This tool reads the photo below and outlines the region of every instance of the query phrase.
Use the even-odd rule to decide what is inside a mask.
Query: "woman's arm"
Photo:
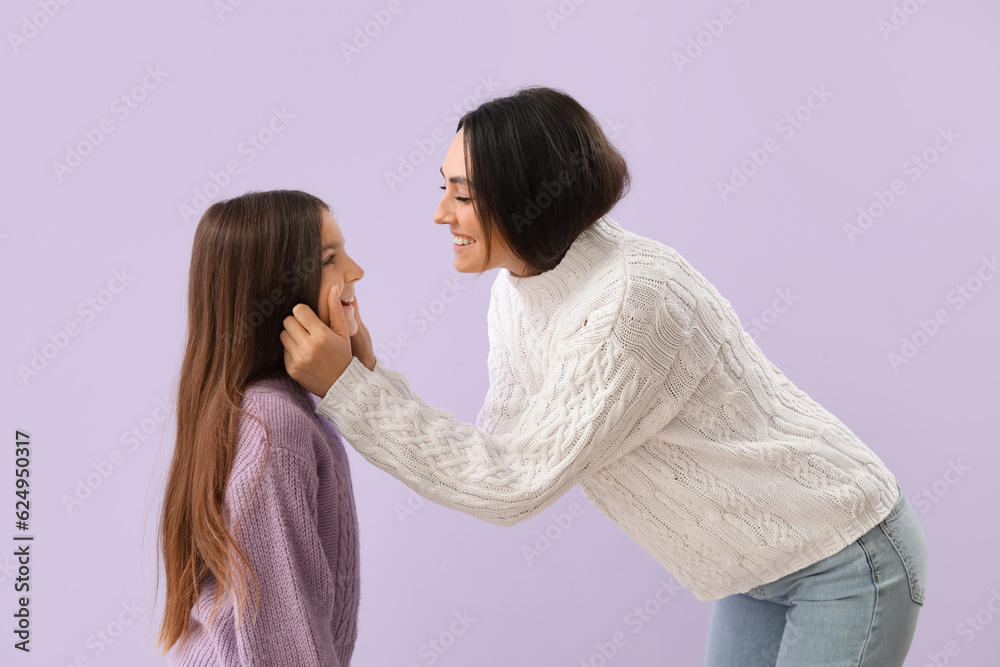
[[[435,502],[500,525],[513,525],[538,513],[575,485],[580,477],[604,467],[648,439],[678,413],[712,363],[721,343],[695,318],[676,320],[665,306],[649,310],[621,304],[612,323],[596,341],[591,334],[570,336],[554,345],[551,371],[540,390],[522,401],[523,406],[490,402],[478,421],[495,423],[499,416],[509,421],[503,432],[493,435],[455,418],[450,412],[429,406],[409,388],[406,377],[377,363],[372,373],[355,357],[325,393],[315,411],[333,422],[339,432],[363,457]],[[509,361],[501,350],[493,369],[502,369]],[[491,383],[492,398],[512,395]]]

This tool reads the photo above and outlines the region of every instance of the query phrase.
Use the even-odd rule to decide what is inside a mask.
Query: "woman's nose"
[[[438,224],[448,224],[450,211],[445,204],[445,198],[443,198],[436,210],[433,217],[434,222]]]

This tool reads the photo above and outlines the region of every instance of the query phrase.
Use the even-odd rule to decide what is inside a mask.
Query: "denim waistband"
[[[896,486],[899,493],[898,498],[895,504],[889,513],[884,517],[883,521],[889,519],[893,517],[901,511],[905,505],[906,500],[904,495],[897,482]]]

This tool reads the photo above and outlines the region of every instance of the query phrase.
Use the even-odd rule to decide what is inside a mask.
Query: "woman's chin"
[[[453,265],[456,271],[462,273],[476,273],[476,268],[472,263],[456,257]]]

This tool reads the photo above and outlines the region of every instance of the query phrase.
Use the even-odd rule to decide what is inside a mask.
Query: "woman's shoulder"
[[[675,248],[660,241],[622,228],[612,221],[604,226],[612,231],[604,235],[612,243],[614,250],[606,254],[602,272],[594,272],[599,287],[589,290],[591,294],[603,293],[615,296],[590,305],[593,321],[605,320],[624,342],[632,341],[632,347],[645,347],[651,342],[679,339],[685,331],[695,326],[703,332],[707,347],[717,348],[721,341],[737,333],[739,320],[731,306],[711,282]]]

